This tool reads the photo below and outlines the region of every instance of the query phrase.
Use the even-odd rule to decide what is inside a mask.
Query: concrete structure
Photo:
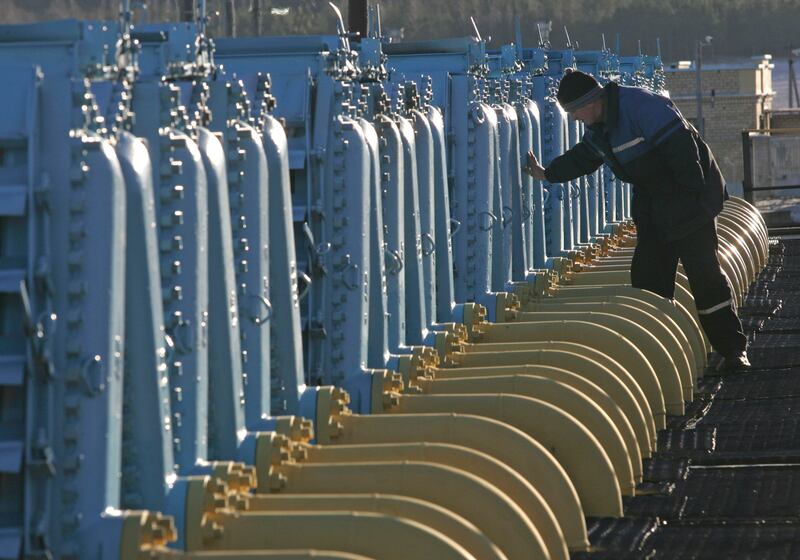
[[[764,127],[770,129],[800,129],[800,109],[796,108],[773,109],[765,112]]]
[[[733,192],[739,192],[743,179],[741,133],[743,129],[763,127],[765,113],[770,110],[774,94],[771,77],[772,68],[771,55],[765,54],[744,62],[702,65],[703,112],[705,123],[705,135]],[[695,65],[692,61],[680,61],[666,69],[667,88],[672,98],[688,120],[694,124],[697,113]]]

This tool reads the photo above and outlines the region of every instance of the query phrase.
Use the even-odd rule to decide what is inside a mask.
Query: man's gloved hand
[[[527,164],[521,168],[525,173],[537,180],[545,180],[545,169],[540,164],[532,150],[527,153]]]

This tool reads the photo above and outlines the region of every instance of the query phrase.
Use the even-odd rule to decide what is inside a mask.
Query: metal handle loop
[[[387,273],[394,275],[398,275],[402,271],[404,264],[402,258],[397,250],[391,250],[387,248],[384,250],[385,256],[391,261],[386,263],[386,269]]]
[[[298,286],[301,280],[304,284],[302,289],[298,289],[298,300],[304,299],[307,295],[312,284],[312,280],[310,276],[304,272],[298,272]]]
[[[252,322],[261,327],[271,319],[273,312],[273,308],[270,302],[266,296],[259,294],[250,294],[251,301],[255,301],[255,309],[251,306],[251,312],[249,317]],[[263,309],[263,315],[258,313]]]
[[[434,238],[427,232],[422,234],[421,238],[422,250],[423,256],[429,256],[434,253],[436,248]]]
[[[496,215],[489,211],[485,211],[478,213],[481,217],[485,216],[489,218],[486,225],[479,225],[479,228],[483,231],[489,231],[498,220]]]
[[[461,227],[461,222],[455,219],[451,218],[449,221],[449,237],[452,239],[460,229]]]
[[[80,369],[80,375],[86,391],[89,396],[95,396],[103,392],[106,388],[105,369],[102,363],[102,358],[98,355],[94,355],[83,362]]]
[[[512,208],[508,206],[504,206],[503,209],[502,226],[505,228],[512,222],[514,213]]]

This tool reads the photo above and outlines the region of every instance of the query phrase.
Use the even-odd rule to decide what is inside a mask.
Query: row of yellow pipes
[[[467,324],[451,326],[445,349],[417,348],[400,372],[375,371],[372,380],[372,415],[352,414],[347,393],[338,388],[322,387],[319,392],[315,424],[296,417],[281,418],[277,432],[260,434],[255,466],[219,462],[213,476],[190,479],[184,531],[185,552],[164,548],[176,535],[170,519],[150,512],[126,512],[124,558],[256,558],[405,559],[411,557],[446,559],[568,559],[570,552],[589,548],[584,516],[622,516],[622,496],[633,496],[642,477],[642,460],[656,452],[656,431],[665,427],[666,415],[683,415],[685,402],[691,400],[711,349],[703,333],[685,276],[679,271],[674,301],[631,287],[629,269],[636,235],[624,225],[609,239],[575,252],[546,273],[502,297],[500,323],[487,323],[480,306],[469,306]],[[730,199],[718,219],[719,257],[738,304],[767,259],[767,230],[758,212],[742,199]]]

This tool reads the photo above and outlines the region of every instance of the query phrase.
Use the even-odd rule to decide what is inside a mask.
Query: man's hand
[[[545,170],[540,164],[532,150],[527,153],[527,165],[522,168],[525,173],[537,180],[545,180]]]

